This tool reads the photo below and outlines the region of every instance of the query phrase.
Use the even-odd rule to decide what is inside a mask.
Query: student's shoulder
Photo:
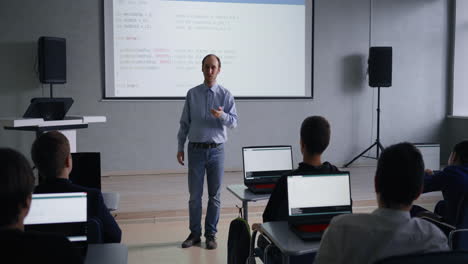
[[[372,226],[374,222],[378,221],[375,216],[371,214],[357,213],[358,214],[355,213],[351,214],[344,214],[336,216],[333,218],[330,224],[330,227],[335,228],[356,228],[361,227]]]
[[[441,171],[439,171],[439,173],[444,174],[448,176],[462,175],[468,177],[468,166],[466,165],[450,165],[446,167]]]
[[[333,222],[340,223],[345,223],[349,222],[365,220],[374,218],[372,214],[364,213],[349,213],[347,214],[343,214],[336,216],[332,219],[332,224]]]
[[[39,194],[47,192],[46,187],[44,184],[40,184],[38,185],[34,188],[34,192],[35,194]]]
[[[327,168],[325,169],[328,169],[330,173],[339,172],[341,171],[338,168],[338,167],[327,161],[323,163],[323,166]]]
[[[38,246],[39,247],[45,248],[70,247],[71,245],[70,241],[63,236],[63,235],[53,233],[37,232],[33,231],[23,232],[22,237],[23,243],[28,244],[33,244]]]
[[[438,235],[442,236],[446,238],[446,235],[442,232],[440,228],[428,221],[418,217],[412,217],[411,220],[415,226],[416,225],[420,227],[418,228],[421,229],[421,233],[423,234]]]
[[[95,188],[87,187],[80,185],[72,183],[69,185],[73,186],[73,188],[77,191],[81,192],[94,193],[98,193],[102,192],[100,190]]]
[[[430,241],[431,244],[440,250],[448,249],[448,245],[447,236],[443,233],[441,229],[433,224],[423,219],[416,217],[412,218],[413,223],[417,223],[418,228],[414,228],[414,233],[420,241]]]

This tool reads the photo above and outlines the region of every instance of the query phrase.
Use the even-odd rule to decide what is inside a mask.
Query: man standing
[[[177,159],[180,164],[184,166],[184,147],[187,136],[189,140],[188,147],[188,173],[190,229],[191,233],[182,244],[182,248],[187,248],[199,243],[202,232],[201,228],[202,200],[204,177],[206,170],[209,201],[205,221],[205,227],[206,249],[213,249],[217,248],[216,236],[220,207],[220,193],[222,180],[224,172],[224,143],[227,139],[226,127],[233,128],[237,126],[237,114],[233,95],[226,89],[215,82],[221,68],[220,58],[213,54],[208,54],[202,61],[202,70],[204,77],[204,83],[193,88],[188,91],[183,111],[181,116],[178,136],[178,146]]]

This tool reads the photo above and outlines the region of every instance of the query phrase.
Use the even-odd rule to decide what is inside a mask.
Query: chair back
[[[456,219],[456,228],[457,230],[461,230],[468,229],[468,193],[465,193],[462,197],[461,201],[459,203]],[[454,234],[455,235],[451,238],[452,248],[454,250],[468,250],[468,232],[458,232]]]
[[[378,261],[374,264],[438,264],[442,263],[459,264],[464,264],[468,263],[468,252],[458,251],[445,251],[443,252],[436,252],[405,255],[388,257]]]

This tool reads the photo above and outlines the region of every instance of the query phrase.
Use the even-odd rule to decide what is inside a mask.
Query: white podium
[[[40,118],[10,118],[6,117],[0,118],[0,124],[7,130],[33,131],[36,132],[36,136],[49,131],[59,131],[65,135],[69,141],[70,145],[70,149],[72,153],[77,152],[76,141],[76,130],[78,129],[87,128],[89,124],[94,123],[105,123],[107,120],[105,116],[68,116],[61,120],[54,120],[46,121]]]

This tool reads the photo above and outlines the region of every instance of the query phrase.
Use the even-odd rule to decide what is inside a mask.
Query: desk
[[[85,264],[128,264],[128,249],[126,245],[117,243],[110,243],[108,244],[89,244],[88,247],[85,262]]]
[[[250,191],[245,185],[237,184],[233,185],[229,185],[227,186],[227,190],[229,191],[235,196],[242,201],[243,215],[245,220],[248,221],[248,202],[254,202],[262,200],[268,200],[271,194],[255,194]]]
[[[280,222],[269,222],[261,224],[260,232],[269,238],[276,246],[282,252],[283,258],[283,263],[289,263],[289,256],[296,255],[301,255],[315,252],[319,249],[320,241],[305,241],[299,238],[294,232],[290,230],[287,221],[282,221]]]
[[[40,135],[45,132],[57,130],[64,134],[69,141],[71,153],[77,152],[76,143],[76,130],[79,129],[88,128],[89,123],[103,123],[107,121],[106,116],[69,116],[64,118],[64,120],[53,120],[47,121],[41,118],[16,118],[0,117],[0,125],[4,126],[4,129],[8,130],[31,131],[36,132],[36,138]]]

